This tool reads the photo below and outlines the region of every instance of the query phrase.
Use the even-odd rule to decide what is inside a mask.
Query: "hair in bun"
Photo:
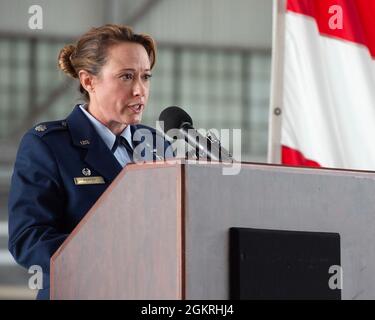
[[[58,57],[58,65],[61,70],[66,74],[74,78],[78,78],[78,75],[72,63],[72,56],[76,50],[76,47],[72,44],[68,44],[70,45],[67,45],[62,49],[61,50]]]

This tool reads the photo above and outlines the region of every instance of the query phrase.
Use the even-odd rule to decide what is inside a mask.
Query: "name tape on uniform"
[[[92,177],[75,177],[74,180],[75,184],[78,185],[96,184],[104,184],[105,182],[103,178],[104,177],[98,176],[94,176]]]

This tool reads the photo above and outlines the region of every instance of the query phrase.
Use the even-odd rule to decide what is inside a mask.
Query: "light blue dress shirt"
[[[96,131],[110,150],[111,150],[115,143],[116,137],[109,129],[89,113],[86,109],[88,105],[79,105],[81,109],[86,116],[93,125]],[[120,143],[114,153],[115,157],[122,166],[123,168],[127,164],[131,162],[129,155],[125,147]],[[134,149],[132,142],[130,126],[128,125],[121,134],[128,142],[130,146]]]

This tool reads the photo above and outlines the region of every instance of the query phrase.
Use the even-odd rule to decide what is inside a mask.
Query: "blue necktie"
[[[129,143],[124,137],[120,135],[121,136],[116,136],[116,139],[114,144],[111,150],[113,154],[115,152],[117,148],[120,144],[124,146],[127,151],[128,154],[131,161],[132,163],[133,161],[133,150]]]

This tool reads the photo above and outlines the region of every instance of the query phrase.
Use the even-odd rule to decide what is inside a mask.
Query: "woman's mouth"
[[[144,105],[142,104],[133,104],[135,105],[130,105],[129,107],[133,112],[138,114],[142,112],[144,108]]]

